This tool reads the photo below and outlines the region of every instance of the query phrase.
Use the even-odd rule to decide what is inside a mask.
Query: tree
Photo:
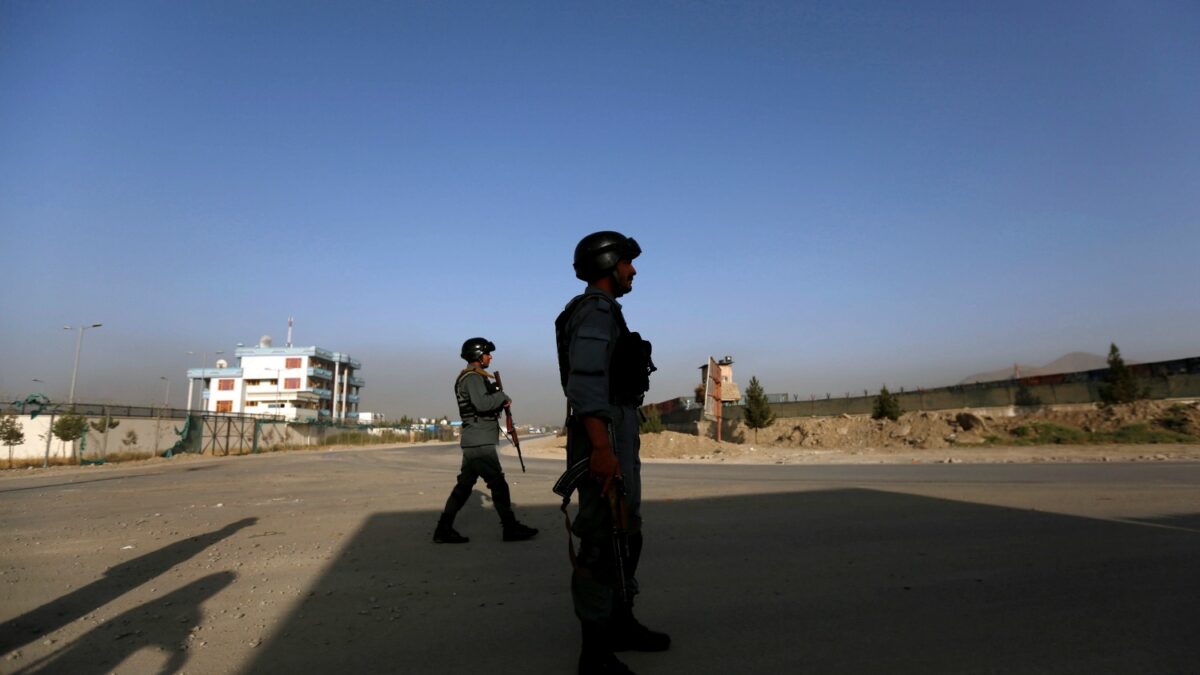
[[[9,455],[9,465],[11,468],[12,462],[12,446],[24,443],[25,438],[21,424],[14,415],[4,415],[0,417],[0,442],[8,447]]]
[[[895,395],[891,394],[886,386],[882,386],[879,395],[875,397],[873,405],[872,415],[872,419],[880,419],[887,418],[893,421],[897,420],[902,412],[898,399]]]
[[[743,414],[743,420],[747,427],[755,430],[755,442],[757,442],[757,431],[762,428],[768,427],[776,420],[763,388],[755,376],[751,376],[746,392],[746,402]]]
[[[106,457],[107,451],[108,431],[118,426],[120,422],[109,415],[105,414],[105,416],[96,421],[90,423],[91,427],[102,434],[102,439],[101,458]]]
[[[52,432],[54,436],[65,442],[74,442],[83,436],[86,432],[88,424],[87,418],[73,411],[65,414],[57,419],[52,426]]]
[[[1115,343],[1111,343],[1107,361],[1109,366],[1108,373],[1104,376],[1104,381],[1098,388],[1098,392],[1102,406],[1131,402],[1140,398],[1137,383],[1132,373],[1125,364]]]

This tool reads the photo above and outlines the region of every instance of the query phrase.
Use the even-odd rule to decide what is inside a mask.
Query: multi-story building
[[[361,367],[360,362],[344,354],[317,347],[272,346],[270,338],[265,336],[256,347],[238,347],[235,352],[239,362],[237,367],[229,367],[221,360],[215,368],[188,369],[190,403],[194,382],[201,382],[202,409],[207,412],[270,415],[298,421],[317,421],[356,422],[358,417],[359,393],[366,382],[357,375]]]

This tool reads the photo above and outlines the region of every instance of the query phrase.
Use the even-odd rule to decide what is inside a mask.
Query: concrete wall
[[[118,422],[118,426],[107,431],[107,453],[112,454],[121,453],[142,454],[149,456],[162,453],[175,444],[179,437],[174,431],[183,425],[183,419],[119,417],[114,415],[113,419]],[[17,415],[16,419],[25,435],[25,443],[11,447],[0,446],[0,457],[7,463],[9,459],[16,461],[44,460],[47,456],[47,439],[52,421],[59,419],[57,414],[43,413],[34,418],[29,415]],[[95,429],[89,424],[85,439],[69,443],[50,437],[48,458],[52,460],[74,460],[82,448],[84,458],[97,458],[105,447],[105,434]],[[100,417],[88,417],[89,421],[99,421]],[[136,436],[136,440],[129,437],[130,431]]]
[[[0,466],[39,464],[48,459],[51,463],[74,463],[80,460],[98,460],[105,457],[139,455],[149,457],[163,454],[180,440],[179,431],[184,428],[186,416],[143,417],[108,413],[119,424],[105,433],[92,427],[91,422],[99,423],[104,413],[87,415],[89,424],[85,437],[73,443],[61,441],[50,434],[51,425],[60,417],[60,412],[42,412],[34,418],[28,414],[14,415],[25,436],[24,443],[12,447],[0,446]],[[319,445],[327,435],[339,433],[342,429],[321,425],[288,424],[281,421],[263,420],[247,417],[194,414],[192,418],[193,432],[190,437],[193,441],[184,451],[215,455],[253,453],[256,422],[259,451],[268,451],[275,447]]]
[[[894,392],[903,411],[995,408],[1006,408],[1014,405],[1018,385],[1012,381],[964,385],[912,392]],[[778,418],[813,416],[866,415],[872,412],[875,395],[773,403],[769,406]],[[1159,374],[1151,374],[1137,379],[1138,385],[1145,389],[1148,399],[1200,398],[1200,372],[1185,372],[1158,370]],[[1031,394],[1047,405],[1087,404],[1099,401],[1099,379],[1072,382],[1064,381],[1041,384],[1026,384]],[[702,411],[695,407],[689,409],[682,398],[654,404],[665,427],[672,430],[692,432],[702,420]],[[742,406],[726,406],[723,410],[723,419],[731,421],[741,420]]]

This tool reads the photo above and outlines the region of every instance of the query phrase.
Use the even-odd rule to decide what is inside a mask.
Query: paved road
[[[506,545],[482,494],[460,517],[459,529],[473,538],[468,546],[433,546],[428,539],[458,465],[457,448],[430,446],[179,461],[131,467],[82,468],[0,477],[0,610],[1,672],[241,672],[570,673],[578,640],[566,590],[569,575],[561,517],[550,488],[562,461],[529,459],[527,475],[505,459],[520,517],[544,531],[535,541]],[[628,654],[627,663],[641,673],[1193,673],[1200,664],[1200,464],[1116,463],[1087,465],[783,466],[647,464],[647,539],[639,612],[645,623],[671,631],[676,645],[666,654]]]

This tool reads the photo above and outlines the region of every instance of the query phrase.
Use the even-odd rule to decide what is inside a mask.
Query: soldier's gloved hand
[[[614,478],[619,478],[621,474],[618,460],[612,450],[598,449],[591,452],[589,465],[591,476],[602,485],[601,494],[607,494]]]

